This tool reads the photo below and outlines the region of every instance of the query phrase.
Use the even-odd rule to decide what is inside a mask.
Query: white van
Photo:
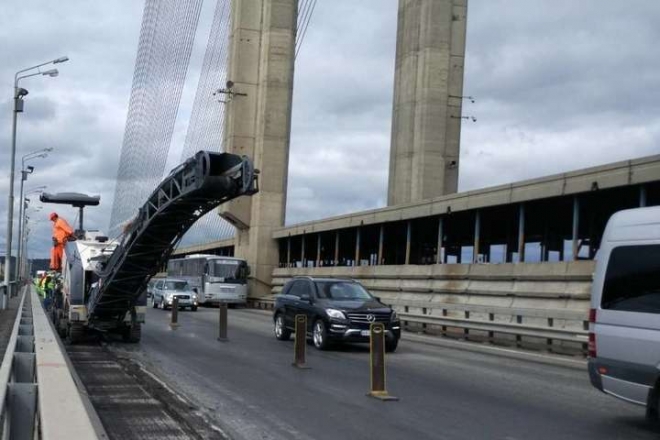
[[[606,393],[635,404],[646,406],[648,418],[657,420],[660,395],[660,206],[621,211],[611,217],[606,227],[598,255],[591,300],[588,367],[591,381],[595,387]]]

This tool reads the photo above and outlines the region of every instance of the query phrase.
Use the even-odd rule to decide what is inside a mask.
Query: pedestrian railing
[[[59,440],[76,438],[85,439],[95,439],[99,437],[75,382],[62,349],[36,293],[28,287],[24,291],[9,342],[0,370],[0,429],[3,439],[31,440],[37,438]]]

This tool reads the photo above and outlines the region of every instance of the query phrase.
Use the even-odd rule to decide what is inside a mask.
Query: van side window
[[[642,245],[638,246],[623,246],[612,249],[606,272],[601,303],[603,309],[660,314],[660,245]]]

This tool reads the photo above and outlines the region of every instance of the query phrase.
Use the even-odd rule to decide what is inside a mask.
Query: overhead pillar
[[[285,214],[294,69],[294,51],[298,4],[298,0],[231,0],[231,14],[230,49],[227,78],[232,82],[231,93],[224,98],[228,100],[224,144],[226,152],[252,157],[256,168],[260,169],[259,192],[251,197],[241,197],[221,206],[218,213],[237,228],[235,243],[235,256],[247,259],[252,269],[249,290],[251,296],[270,294],[272,273],[278,262],[278,246],[272,235],[273,229],[284,226]]]
[[[399,0],[390,160],[388,198],[388,205],[396,205],[440,196],[457,192],[459,161],[459,149],[462,112],[467,0]]]

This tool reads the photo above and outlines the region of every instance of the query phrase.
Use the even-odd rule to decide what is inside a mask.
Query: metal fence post
[[[178,326],[178,297],[174,297],[172,303],[172,307],[171,320],[170,327],[175,330]]]
[[[385,401],[394,401],[399,400],[398,397],[391,396],[386,390],[385,383],[385,331],[384,324],[380,323],[372,323],[370,326],[370,373],[371,391],[366,395]]]
[[[228,323],[227,312],[227,303],[223,301],[219,305],[219,324],[218,341],[224,342],[228,341],[227,332]]]
[[[307,320],[307,316],[303,314],[295,315],[295,328],[294,351],[294,361],[291,366],[301,369],[307,369],[311,368],[306,365],[306,342]]]

